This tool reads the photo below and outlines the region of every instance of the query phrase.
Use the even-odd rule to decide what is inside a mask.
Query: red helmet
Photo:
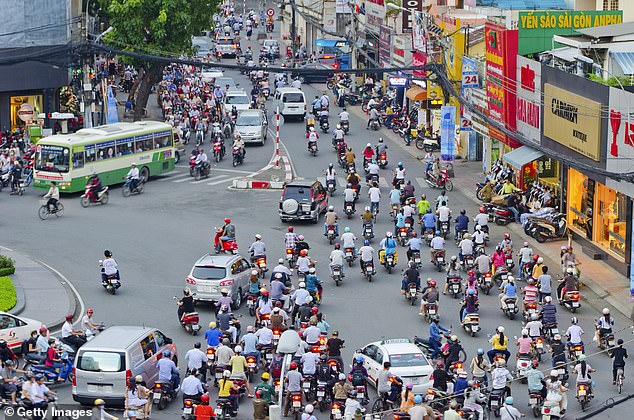
[[[288,232],[292,232],[294,231],[294,227],[293,226],[289,226],[288,228]]]
[[[475,274],[474,271],[475,270],[470,270],[466,273],[470,276],[473,276]]]
[[[263,296],[267,296],[269,295],[269,291],[265,289],[261,291],[261,293]]]
[[[307,251],[306,249],[302,249],[300,252],[300,256],[305,256],[307,255]]]
[[[431,280],[428,282],[429,286],[434,287],[435,287],[437,283],[436,281],[432,279],[433,280]]]
[[[504,235],[504,239],[510,239],[510,235],[509,233],[505,233]]]
[[[260,398],[262,398],[262,392],[261,390],[257,390],[255,393],[255,397],[259,399]]]
[[[417,233],[416,232],[412,232],[411,235],[411,237],[416,237],[417,235]]]
[[[291,362],[290,367],[291,370],[297,369],[297,363],[295,362]]]
[[[316,314],[320,311],[319,310],[317,307],[312,307],[311,309],[311,313]]]
[[[439,369],[443,367],[444,365],[442,361],[438,361],[436,365]]]
[[[224,221],[226,223],[231,223],[231,219],[229,218],[225,218]]]
[[[540,254],[537,254],[533,256],[533,260],[536,261],[538,260],[540,256],[538,255]]]
[[[209,403],[210,399],[209,395],[206,393],[202,395],[201,394],[200,400],[201,398],[201,402],[205,403]]]
[[[481,212],[479,213],[485,213],[486,209],[484,207],[480,207],[479,211]]]

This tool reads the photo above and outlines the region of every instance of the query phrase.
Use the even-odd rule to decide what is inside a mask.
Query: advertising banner
[[[602,120],[601,115],[602,104],[547,83],[544,86],[544,135],[552,140],[573,150],[578,153],[595,161],[600,161],[601,131]]]
[[[366,18],[366,28],[371,31],[378,34],[380,30],[380,26],[384,24],[385,14],[386,10],[385,7],[384,0],[366,0],[365,4]]]
[[[519,38],[519,55],[525,55],[550,50],[552,46],[553,35],[567,35],[574,34],[577,29],[581,29],[623,23],[623,12],[619,10],[605,11],[594,11],[590,10],[576,11],[549,11],[519,12],[518,22]]]
[[[107,91],[107,106],[108,110],[107,115],[107,124],[110,124],[118,122],[118,117],[117,102],[115,97],[111,86],[108,86]]]
[[[379,56],[380,62],[384,67],[388,67],[390,63],[391,53],[391,30],[389,27],[381,25],[380,29],[379,38]]]
[[[426,63],[426,56],[424,53],[418,52],[414,52],[412,55],[412,65],[415,66],[424,66]],[[425,78],[427,73],[423,70],[414,70],[413,72],[413,76],[416,77]]]
[[[541,63],[521,56],[517,56],[516,95],[516,127],[517,131],[527,138],[538,142],[540,138],[541,120]]]
[[[422,12],[424,0],[404,0],[402,3],[402,7],[407,10],[402,10],[402,33],[408,33],[412,32],[413,25],[416,18],[414,12]]]
[[[455,135],[456,129],[455,125],[456,121],[456,108],[453,106],[441,106],[441,125],[440,129],[441,139],[441,159],[445,161],[453,161],[455,152]]]
[[[349,3],[348,0],[336,0],[336,13],[350,14],[352,11]]]
[[[463,90],[467,88],[475,88],[479,87],[479,78],[477,69],[475,61],[469,57],[463,56],[462,59],[462,84],[461,86]]]

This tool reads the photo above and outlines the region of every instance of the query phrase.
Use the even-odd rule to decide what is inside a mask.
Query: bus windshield
[[[70,153],[68,147],[49,145],[40,145],[37,153],[35,163],[35,169],[44,171],[63,172],[69,172],[69,167]]]

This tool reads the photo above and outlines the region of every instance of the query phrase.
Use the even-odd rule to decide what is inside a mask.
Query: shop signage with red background
[[[521,56],[517,56],[517,68],[516,85],[517,89],[516,102],[517,131],[530,140],[540,141],[541,117],[541,63]]]
[[[488,108],[489,117],[512,131],[516,129],[515,114],[516,97],[515,93],[516,59],[518,48],[518,35],[517,30],[508,30],[503,26],[488,22],[485,25],[485,48]],[[491,126],[489,130],[490,137],[504,143],[513,148],[521,147],[521,143]]]
[[[426,55],[423,53],[417,51],[412,54],[412,65],[415,66],[424,66],[426,63]],[[425,78],[427,73],[423,70],[414,70],[413,72],[413,76],[416,77]]]

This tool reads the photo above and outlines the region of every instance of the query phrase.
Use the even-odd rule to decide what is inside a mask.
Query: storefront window
[[[561,181],[559,175],[559,161],[548,157],[542,157],[536,161],[536,167],[538,179],[541,184],[551,189],[552,193],[552,200],[551,205],[558,205],[561,189]]]
[[[592,239],[592,223],[595,186],[595,182],[579,172],[573,169],[569,169],[568,174],[567,202],[568,206],[567,210],[568,226],[581,236]]]
[[[605,249],[611,251],[620,257],[624,259],[625,255],[627,206],[627,197],[624,195],[597,182],[596,194],[597,199],[595,224],[596,228],[595,237],[598,244]]]
[[[12,96],[10,99],[10,110],[11,126],[12,130],[25,127],[27,122],[20,118],[19,113],[20,109],[26,109],[22,106],[26,104],[27,109],[32,112],[33,118],[36,118],[38,114],[43,113],[43,95],[31,95],[29,96]]]

